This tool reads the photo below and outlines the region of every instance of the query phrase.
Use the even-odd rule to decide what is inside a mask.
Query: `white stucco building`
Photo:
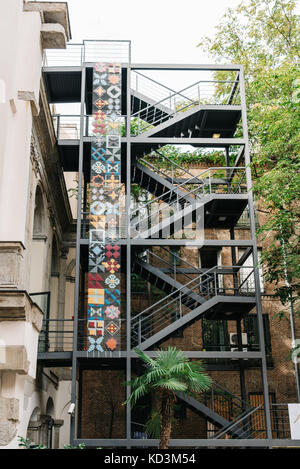
[[[33,441],[40,440],[47,444],[52,431],[52,445],[56,447],[68,442],[69,424],[67,409],[70,389],[68,375],[59,382],[57,375],[37,368],[37,347],[47,295],[31,295],[31,293],[52,292],[51,299],[52,306],[63,314],[65,306],[65,291],[72,293],[72,274],[74,263],[71,251],[61,243],[65,223],[72,223],[72,216],[64,177],[61,171],[54,145],[55,140],[49,106],[45,96],[41,74],[44,48],[65,48],[70,36],[67,2],[35,2],[19,0],[1,2],[0,37],[2,45],[0,59],[0,274],[0,448],[18,448],[18,436],[31,437]],[[48,164],[53,168],[50,172]]]

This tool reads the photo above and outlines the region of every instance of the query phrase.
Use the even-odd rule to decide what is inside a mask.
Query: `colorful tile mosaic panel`
[[[120,307],[121,259],[121,248],[118,244],[118,231],[120,224],[120,198],[122,194],[121,179],[121,70],[120,64],[112,63],[96,63],[93,72],[93,117],[92,128],[93,136],[91,148],[90,187],[90,221],[89,244],[88,291],[88,316],[87,320],[88,340],[87,352],[95,352],[116,351],[120,350],[121,313]]]

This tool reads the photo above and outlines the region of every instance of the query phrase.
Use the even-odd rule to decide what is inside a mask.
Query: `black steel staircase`
[[[77,260],[75,295],[78,301],[70,327],[74,333],[73,350],[66,350],[60,360],[73,366],[72,399],[81,405],[82,391],[77,397],[77,371],[102,368],[119,360],[121,368],[126,366],[126,381],[131,382],[133,347],[152,352],[168,339],[200,319],[241,321],[260,301],[256,291],[259,280],[253,268],[248,266],[241,276],[243,266],[234,260],[233,250],[237,251],[240,246],[250,249],[255,259],[256,243],[252,232],[248,238],[234,238],[234,229],[245,208],[252,214],[251,176],[246,168],[249,164],[246,125],[241,125],[245,135],[237,136],[239,120],[246,115],[243,85],[239,93],[239,84],[244,75],[238,65],[220,66],[194,66],[154,65],[153,78],[158,73],[194,71],[197,78],[192,85],[176,91],[160,83],[140,72],[151,75],[151,65],[134,65],[121,60],[122,89],[120,99],[122,133],[120,137],[121,159],[120,182],[130,202],[126,202],[126,214],[120,213],[119,224],[125,219],[126,228],[119,240],[124,254],[120,271],[123,278],[119,313],[121,318],[120,351],[87,353],[85,339],[85,283],[87,272],[87,246],[90,233],[87,212],[90,177],[91,151],[93,134],[90,130],[92,117],[93,63],[81,61],[80,66],[66,67],[44,66],[43,75],[49,103],[81,103],[81,114],[75,127],[78,138],[62,137],[63,119],[57,119],[57,140],[63,172],[79,172],[78,180],[84,182],[78,200],[83,200],[81,215],[78,219],[76,244]],[[212,389],[198,398],[177,394],[180,399],[214,426],[211,438],[251,438],[251,416],[256,410],[215,382]],[[174,264],[170,259],[171,247],[190,246],[198,250],[207,242],[207,246],[222,249],[221,238],[206,232],[208,238],[198,236],[198,221],[201,229],[216,229],[227,230],[228,238],[224,244],[231,251],[232,265],[215,265],[210,268],[197,268],[179,256]],[[175,144],[210,150],[217,148],[224,150],[224,165],[196,171],[185,165],[180,165],[163,154],[162,146]],[[132,304],[133,292],[130,279],[133,272],[161,292],[160,299],[152,304],[149,294],[147,308],[142,294],[138,313],[132,312],[137,303]],[[223,353],[221,348],[211,351],[199,350],[192,347],[186,351],[191,359],[227,360],[231,351]],[[126,440],[121,442],[124,447],[135,446],[130,437],[130,409],[127,403]],[[148,195],[143,199],[134,200],[131,184],[135,184]],[[116,441],[93,439],[92,446],[113,446]],[[230,153],[233,147],[242,149],[231,166]],[[62,327],[62,339],[57,342],[66,348],[67,327]],[[234,370],[240,366],[241,354],[236,350]],[[185,236],[184,229],[192,231],[194,237]],[[254,358],[263,359],[263,348]],[[253,289],[245,287],[250,276]],[[254,356],[248,351],[246,360],[251,360]],[[76,426],[74,417],[72,424],[74,436]],[[241,395],[247,395],[241,384]],[[226,75],[229,80],[217,78]],[[42,358],[48,360],[48,352]],[[127,398],[130,391],[127,385]]]
[[[225,313],[230,315],[230,319],[241,318],[253,308],[255,301],[253,296],[255,292],[242,289],[248,279],[253,273],[252,268],[243,282],[239,278],[240,266],[216,266],[190,279],[183,285],[160,269],[140,259],[135,258],[133,264],[134,271],[151,283],[169,294],[132,318],[131,325],[133,344],[144,350],[152,346],[156,346],[178,329],[186,327],[199,318],[204,316],[210,319],[223,319]],[[228,276],[231,280],[228,286]],[[167,262],[160,258],[161,262]]]
[[[221,438],[225,435],[230,435],[231,438],[247,438],[251,437],[251,429],[249,426],[249,416],[253,413],[254,409],[248,402],[238,397],[226,388],[213,380],[210,390],[200,395],[198,399],[178,392],[176,396],[195,412],[207,419],[216,429],[211,430],[212,433],[211,438]]]

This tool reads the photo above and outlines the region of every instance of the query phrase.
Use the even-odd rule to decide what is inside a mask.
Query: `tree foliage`
[[[300,121],[299,116],[300,94],[300,84],[298,67],[300,30],[299,17],[296,13],[296,2],[292,0],[244,0],[235,8],[229,8],[217,28],[214,38],[203,38],[198,46],[203,48],[218,62],[240,63],[244,67],[251,157],[254,184],[253,188],[256,198],[263,201],[263,209],[265,213],[265,222],[258,232],[262,239],[267,239],[262,258],[265,279],[270,282],[274,282],[274,291],[284,307],[296,307],[299,299],[300,253],[299,245],[300,237],[299,225],[300,209],[299,201],[300,191],[300,158],[299,154],[300,138]]]

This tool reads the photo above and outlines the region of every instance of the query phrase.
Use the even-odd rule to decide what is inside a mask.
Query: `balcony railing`
[[[39,353],[68,352],[73,352],[74,324],[74,320],[72,319],[50,319],[44,320],[42,329],[40,333],[39,342]],[[77,349],[79,351],[87,351],[89,347],[87,328],[87,319],[78,319]],[[122,347],[126,348],[126,321],[124,318],[121,322],[119,339]]]
[[[63,67],[80,66],[84,63],[94,63],[100,60],[104,62],[115,62],[126,63],[130,62],[130,51],[131,45],[130,41],[114,40],[86,40],[81,43],[68,43],[66,49],[49,49],[44,51],[43,66],[46,67]]]
[[[54,114],[52,117],[56,138],[59,140],[80,140],[80,122],[81,120],[80,115],[74,115]],[[94,135],[93,131],[93,127],[94,117],[91,115],[85,115],[83,123],[83,137],[91,137]],[[120,124],[125,133],[125,117],[121,117]]]
[[[62,351],[67,352],[73,350],[73,333],[74,323],[72,319],[48,319],[43,322],[43,327],[40,334],[39,339],[39,352],[43,353],[48,352],[60,352]]]

